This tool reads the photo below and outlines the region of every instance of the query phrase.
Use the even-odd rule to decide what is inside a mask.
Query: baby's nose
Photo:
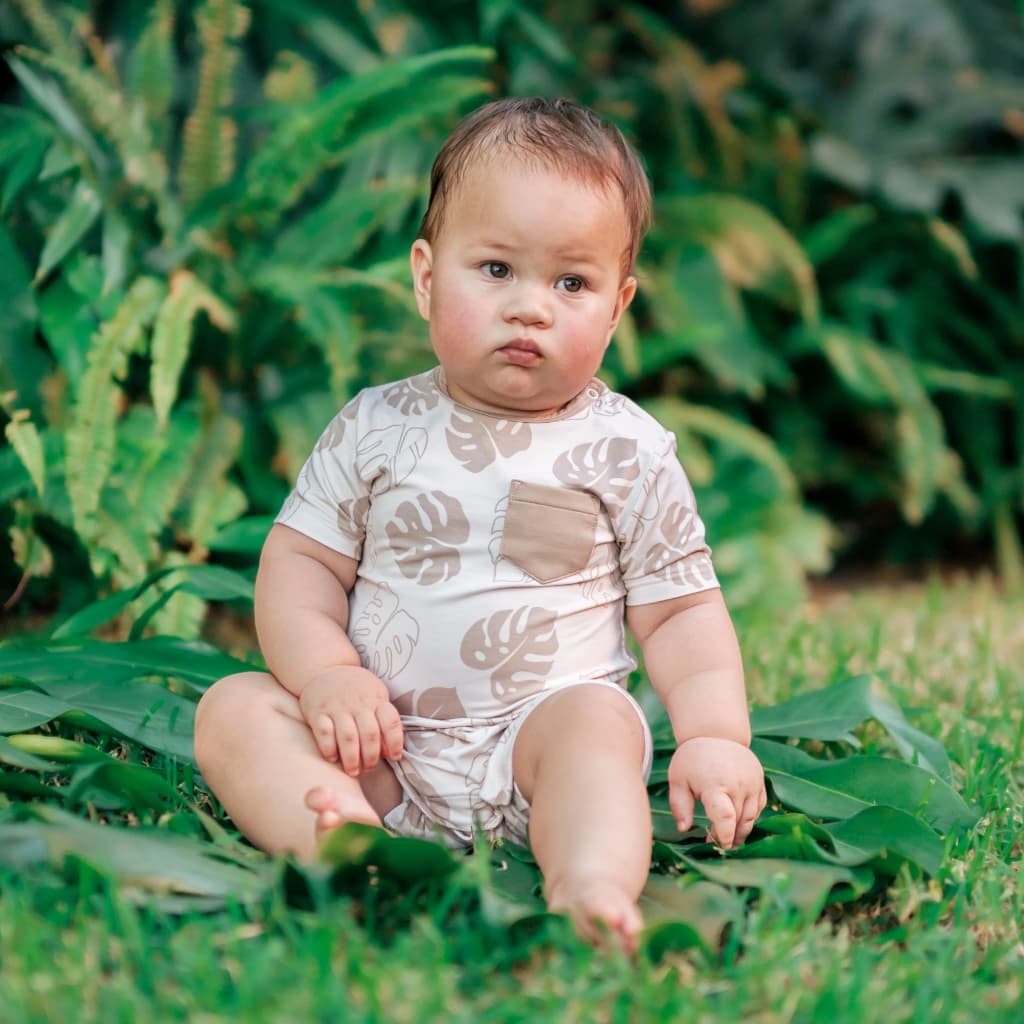
[[[526,326],[544,326],[550,324],[552,316],[550,290],[547,286],[523,283],[508,295],[504,316],[506,321],[511,323],[516,322]]]

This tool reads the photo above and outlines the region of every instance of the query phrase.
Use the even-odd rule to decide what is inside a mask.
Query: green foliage
[[[131,586],[161,565],[251,562],[256,546],[217,551],[217,537],[242,515],[265,524],[324,422],[357,388],[426,368],[430,351],[409,294],[405,253],[421,212],[431,156],[458,114],[493,93],[573,94],[619,124],[645,157],[655,189],[655,225],[640,257],[641,293],[618,331],[602,373],[674,429],[733,605],[791,601],[839,555],[912,561],[991,550],[1009,586],[1024,580],[1020,524],[1024,508],[1022,251],[1020,17],[1005,1],[917,0],[911,5],[784,0],[770,10],[744,0],[685,5],[627,4],[611,22],[599,3],[487,2],[477,8],[287,0],[72,4],[17,0],[9,102],[0,112],[0,392],[15,394],[4,406],[5,446],[0,447],[0,522],[12,539],[0,575],[30,605],[68,613],[100,593]],[[153,626],[195,632],[203,618],[200,598],[178,592]],[[58,566],[88,563],[69,587]]]
[[[154,575],[132,593],[108,598],[65,623],[58,636],[0,644],[0,762],[38,779],[26,788],[25,774],[0,777],[0,792],[50,798],[65,807],[33,804],[14,823],[0,823],[0,863],[23,869],[41,861],[60,869],[70,852],[128,889],[184,907],[209,909],[269,899],[280,882],[269,860],[244,847],[157,771],[144,769],[137,758],[141,747],[166,762],[169,770],[192,766],[193,698],[216,678],[248,667],[199,642],[163,637],[108,643],[86,636],[154,587],[166,573]],[[937,875],[943,867],[946,839],[975,824],[979,815],[954,791],[949,760],[940,742],[911,725],[879,679],[861,675],[754,712],[754,749],[764,765],[774,801],[743,848],[725,857],[706,841],[707,819],[699,813],[692,831],[680,835],[667,804],[667,766],[676,746],[667,720],[655,720],[655,764],[649,782],[654,822],[654,869],[644,900],[650,919],[649,942],[664,941],[667,929],[683,929],[684,943],[716,950],[726,925],[740,919],[744,908],[736,890],[754,893],[813,917],[827,904],[851,901],[886,886],[903,870]],[[359,891],[371,876],[383,887],[429,883],[477,894],[485,919],[499,927],[543,913],[538,872],[528,852],[504,846],[467,860],[435,844],[349,824],[329,837],[318,865],[290,868],[303,881],[298,889],[322,900],[339,891]],[[175,586],[206,597],[251,599],[251,585],[237,574],[200,565],[176,575]],[[165,829],[94,825],[68,812],[84,805],[152,818],[173,811],[184,835],[169,835]],[[886,729],[903,760],[859,752],[856,733],[870,718]],[[60,735],[71,726],[128,746],[128,758],[112,757],[100,747]],[[815,756],[784,741],[792,737],[828,744],[827,756]],[[164,589],[137,622],[137,634],[172,591]]]
[[[88,13],[35,0],[18,0],[31,41],[7,56],[24,105],[0,108],[6,133],[0,151],[4,220],[0,227],[0,327],[0,386],[6,393],[5,505],[17,514],[11,548],[27,585],[46,601],[44,578],[63,559],[50,557],[50,544],[88,558],[92,580],[69,600],[65,614],[85,596],[133,585],[155,568],[202,564],[218,531],[254,507],[265,514],[279,504],[288,486],[273,464],[295,472],[295,451],[309,448],[322,425],[288,412],[320,408],[305,392],[327,362],[333,403],[343,401],[366,379],[367,322],[389,331],[410,329],[412,310],[395,281],[395,228],[416,218],[424,189],[422,166],[410,166],[401,181],[386,176],[380,164],[429,132],[488,89],[479,72],[491,51],[471,46],[385,63],[298,92],[274,69],[265,75],[246,52],[251,13],[244,3],[205,0],[191,14],[161,0],[139,18],[122,11],[109,39],[101,39]],[[164,632],[192,635],[202,625],[203,599],[178,590],[160,608],[151,625]]]

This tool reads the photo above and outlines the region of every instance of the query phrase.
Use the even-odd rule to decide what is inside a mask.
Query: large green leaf
[[[222,859],[213,845],[158,829],[129,828],[95,824],[50,806],[36,806],[32,815],[40,820],[0,825],[0,863],[22,870],[44,862],[62,870],[69,859],[85,862],[101,873],[119,881],[122,895],[130,899],[145,900],[168,893],[197,898],[194,905],[208,910],[229,904],[250,903],[266,896],[274,879],[274,867],[268,862],[245,867]]]
[[[943,838],[916,817],[891,807],[873,805],[842,821],[818,823],[799,813],[764,814],[757,822],[757,831],[768,835],[745,845],[731,855],[740,858],[781,856],[803,860],[815,860],[850,867],[866,865],[883,874],[894,874],[900,864],[906,861],[933,875],[940,870],[944,855],[945,845]]]
[[[8,721],[6,702],[12,695],[11,689],[0,690],[0,729],[5,732],[23,729],[25,715],[49,710],[51,719],[76,713],[88,716],[87,723],[135,741],[154,751],[189,762],[194,762],[192,743],[195,703],[152,683],[119,680],[85,681],[60,678],[44,681],[32,680],[51,700],[44,702],[32,691],[22,691],[19,705],[15,705]]]
[[[168,637],[155,637],[135,641],[117,643],[81,638],[50,640],[32,640],[24,638],[0,647],[0,679],[5,675],[27,679],[40,686],[68,680],[99,679],[117,682],[145,677],[181,678],[198,687],[204,687],[227,675],[252,669],[253,665],[227,655],[206,642]]]
[[[19,733],[46,723],[66,713],[68,709],[65,703],[39,691],[4,685],[0,690],[0,734],[9,733]]]
[[[638,900],[645,924],[643,936],[645,947],[655,955],[667,947],[678,948],[697,946],[711,952],[718,948],[726,926],[740,920],[743,910],[743,901],[735,891],[710,881],[651,874]]]
[[[853,729],[872,717],[886,728],[903,757],[928,769],[947,782],[951,782],[951,771],[947,755],[941,744],[909,723],[878,677],[873,675],[858,675],[823,689],[803,694],[771,707],[754,709],[751,714],[751,729],[755,736],[794,737],[827,741],[848,740]]]
[[[877,806],[868,808],[847,820],[823,824],[823,828],[833,839],[836,858],[846,864],[872,863],[877,869],[894,875],[901,859],[918,865],[931,875],[936,875],[941,868],[945,853],[944,840],[919,820],[892,807]]]
[[[876,805],[888,806],[915,816],[941,832],[973,825],[979,817],[949,785],[930,772],[907,763],[877,756],[853,756],[834,761],[821,761],[785,744],[755,739],[751,747],[760,759],[777,798],[788,807],[804,811],[808,815],[829,819],[845,819]]]
[[[710,880],[731,887],[751,888],[779,903],[794,906],[813,914],[817,913],[828,899],[850,899],[861,895],[872,886],[873,873],[865,868],[848,868],[843,866],[770,858],[733,859],[713,861],[687,858],[688,866]]]

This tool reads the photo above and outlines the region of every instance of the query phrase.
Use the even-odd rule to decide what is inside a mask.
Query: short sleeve
[[[620,563],[627,605],[649,604],[715,588],[719,585],[711,560],[711,552],[706,542],[704,525],[698,514],[694,494],[685,473],[676,456],[674,435],[667,434],[664,449],[655,459],[642,483],[637,487],[636,498],[630,510],[625,540],[621,542]]]
[[[370,482],[361,477],[357,456],[359,396],[328,423],[301,470],[292,491],[274,521],[296,530],[334,550],[358,560],[361,556],[370,504]]]

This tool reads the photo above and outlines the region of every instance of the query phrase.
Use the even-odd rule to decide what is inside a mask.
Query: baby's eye
[[[570,293],[577,293],[583,290],[586,286],[586,282],[580,277],[573,275],[569,275],[562,278],[558,283],[558,287]]]
[[[482,268],[485,274],[496,279],[504,279],[510,276],[510,270],[506,263],[494,261],[490,261],[483,264]]]

